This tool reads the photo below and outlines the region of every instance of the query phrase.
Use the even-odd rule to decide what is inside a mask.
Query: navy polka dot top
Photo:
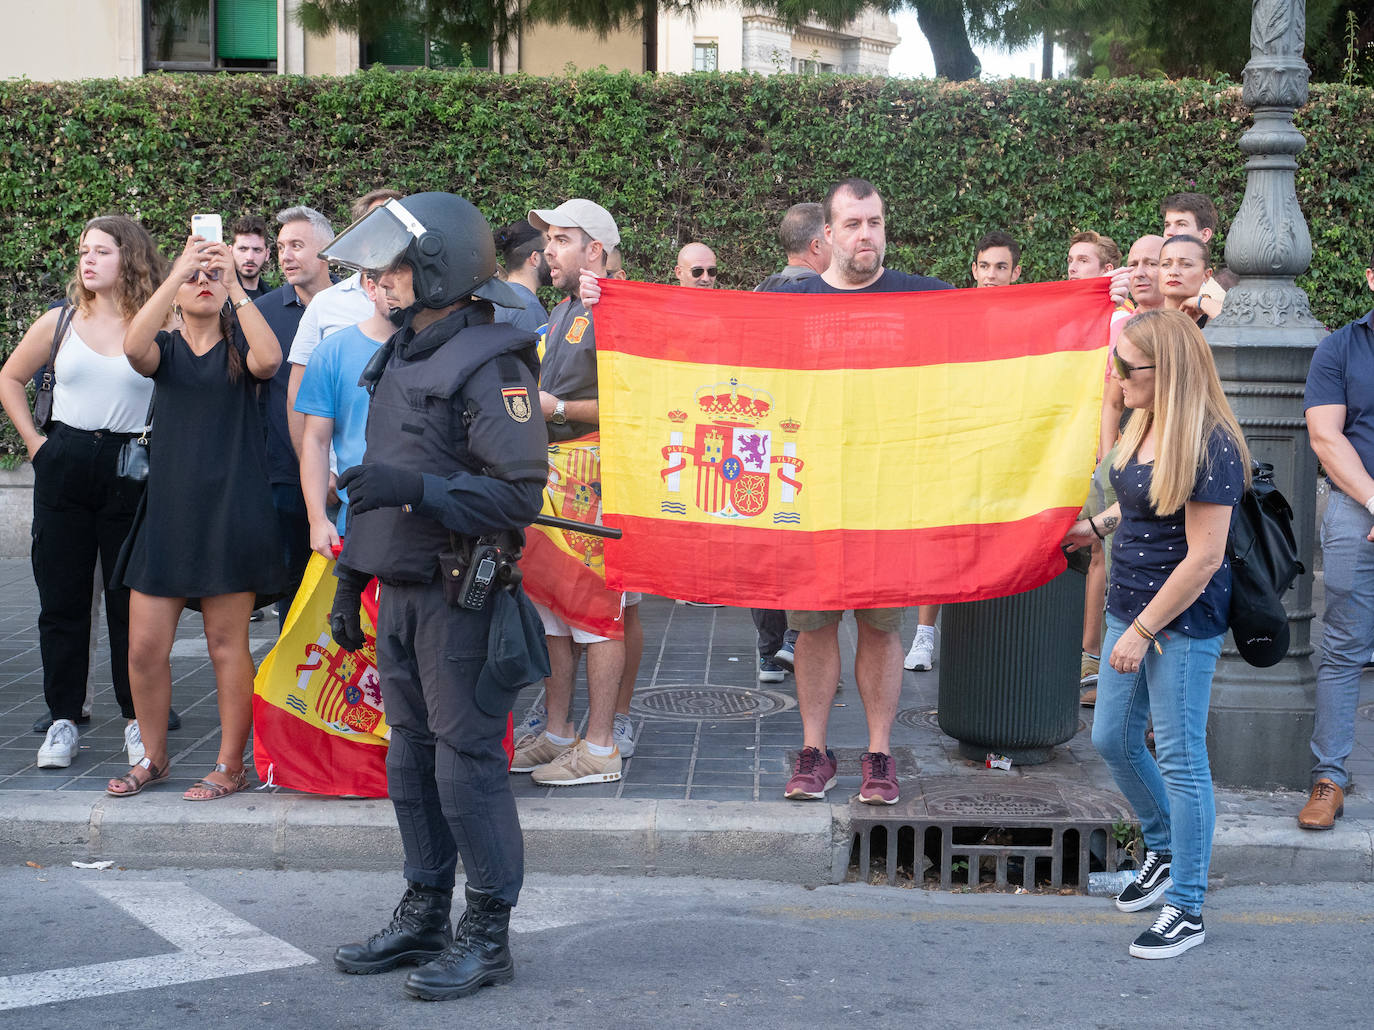
[[[1128,623],[1137,618],[1187,552],[1183,509],[1162,517],[1152,508],[1149,497],[1153,465],[1132,461],[1121,469],[1111,468],[1110,477],[1120,503],[1122,521],[1112,540],[1111,579],[1107,595],[1107,611]],[[1213,432],[1190,500],[1236,506],[1244,490],[1244,470],[1231,436],[1219,428]],[[1212,637],[1225,632],[1228,622],[1231,582],[1230,564],[1225,559],[1197,600],[1165,628],[1196,638]]]

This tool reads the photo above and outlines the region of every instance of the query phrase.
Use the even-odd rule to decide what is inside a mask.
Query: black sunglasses
[[[1114,366],[1120,378],[1124,380],[1130,379],[1133,372],[1154,369],[1156,365],[1132,365],[1128,364],[1122,359],[1118,353],[1113,352],[1113,360]]]
[[[712,278],[717,277],[717,266],[701,267],[703,266],[695,266],[690,269],[692,277],[697,279],[704,274]]]

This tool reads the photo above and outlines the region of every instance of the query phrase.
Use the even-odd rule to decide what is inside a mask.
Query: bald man
[[[673,273],[681,286],[688,287],[714,288],[717,283],[717,260],[712,250],[701,242],[692,242],[683,247],[679,253]]]

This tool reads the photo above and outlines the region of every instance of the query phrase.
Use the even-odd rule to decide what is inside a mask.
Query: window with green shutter
[[[277,28],[280,0],[143,0],[145,68],[190,71],[230,70],[275,72],[277,57]]]
[[[246,61],[275,61],[277,57],[278,0],[215,0],[216,26],[216,56],[230,64]]]

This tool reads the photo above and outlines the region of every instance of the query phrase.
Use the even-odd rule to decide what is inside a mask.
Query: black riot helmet
[[[466,200],[450,193],[428,192],[386,201],[349,226],[319,253],[321,258],[362,271],[381,272],[403,262],[412,267],[415,308],[441,309],[467,298],[478,297],[507,308],[524,308],[524,301],[498,276],[494,242],[488,222],[478,209]]]

